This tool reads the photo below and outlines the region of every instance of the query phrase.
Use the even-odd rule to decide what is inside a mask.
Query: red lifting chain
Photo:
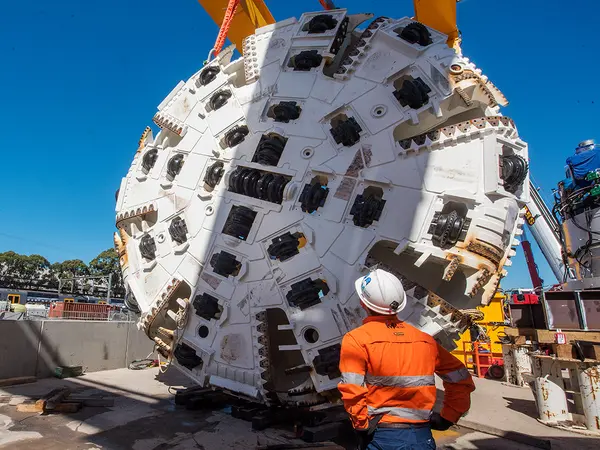
[[[336,9],[336,8],[332,0],[319,0],[320,3],[325,10],[329,10]]]
[[[216,57],[222,49],[226,39],[228,33],[231,26],[232,20],[236,10],[241,0],[229,0],[228,6],[224,16],[222,24],[214,46],[213,53]]]

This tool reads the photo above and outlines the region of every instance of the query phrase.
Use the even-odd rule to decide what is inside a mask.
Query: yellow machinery
[[[491,352],[495,359],[501,357],[502,353],[502,346],[499,341],[500,336],[505,335],[504,316],[504,303],[506,299],[506,295],[499,292],[494,297],[490,303],[486,306],[479,306],[477,309],[483,313],[483,319],[474,321],[475,324],[482,328],[489,339],[491,346]],[[462,335],[460,339],[456,341],[457,347],[452,353],[469,368],[473,368],[473,357],[472,355],[473,347],[471,343],[471,332],[468,328]]]
[[[460,44],[459,33],[456,23],[456,0],[413,0],[416,20],[447,35],[449,46],[457,48]],[[256,29],[275,22],[274,18],[263,0],[239,0],[227,36],[237,49],[241,51],[243,39],[252,34]],[[218,25],[222,24],[228,7],[234,2],[230,0],[198,0],[201,5]]]

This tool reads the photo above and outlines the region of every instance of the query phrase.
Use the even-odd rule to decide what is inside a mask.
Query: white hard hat
[[[406,295],[402,283],[397,277],[390,273],[380,269],[376,269],[365,276],[360,278],[355,281],[355,288],[361,301],[370,309],[378,313],[388,315],[395,315],[404,309],[406,305]]]

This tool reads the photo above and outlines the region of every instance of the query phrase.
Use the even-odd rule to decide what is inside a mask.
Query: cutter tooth
[[[115,248],[116,248],[118,253],[120,253],[122,248],[123,244],[122,240],[118,232],[115,232],[113,236],[113,240]]]
[[[159,349],[167,353],[168,354],[170,354],[172,350],[171,346],[166,343],[161,339],[158,337],[154,337],[154,341],[157,345]]]
[[[439,305],[437,305],[432,308],[431,307],[431,311],[438,315],[440,315],[441,311],[441,306]]]
[[[450,263],[446,266],[442,279],[445,281],[450,281],[453,277],[459,267],[460,263],[459,259],[457,257],[453,257],[450,261]]]
[[[175,335],[175,334],[174,330],[169,329],[162,327],[158,327],[158,332],[169,338],[173,339]]]

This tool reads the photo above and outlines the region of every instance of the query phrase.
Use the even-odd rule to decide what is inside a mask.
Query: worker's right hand
[[[434,412],[431,416],[429,420],[430,426],[432,430],[444,431],[450,428],[454,424],[448,420],[444,418],[438,413]]]

